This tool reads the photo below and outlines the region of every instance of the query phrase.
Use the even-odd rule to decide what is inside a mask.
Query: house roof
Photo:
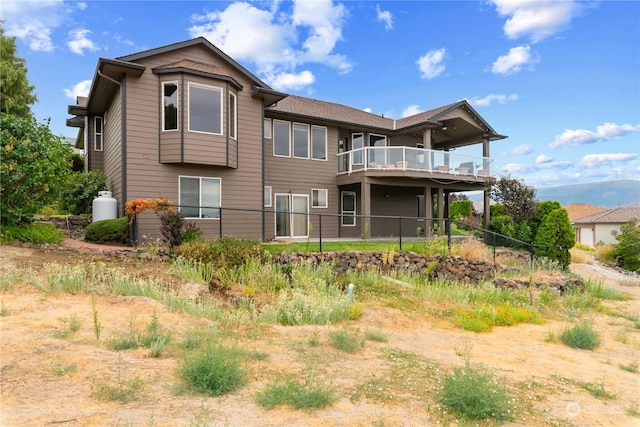
[[[568,216],[570,221],[605,211],[606,209],[598,206],[587,204],[570,204],[563,207],[567,210]]]
[[[179,61],[154,68],[152,72],[156,74],[183,72],[202,75],[228,81],[234,84],[238,89],[242,89],[242,85],[234,78],[219,67],[215,65],[208,64],[186,59],[184,59]]]
[[[574,224],[589,223],[619,223],[617,224],[625,223],[634,218],[640,219],[640,208],[629,208],[619,207],[579,218],[573,221]]]

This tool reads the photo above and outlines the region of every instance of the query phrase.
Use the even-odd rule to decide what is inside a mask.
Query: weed
[[[54,375],[59,376],[64,376],[77,371],[77,366],[74,364],[67,364],[59,363],[55,365],[52,371]]]
[[[119,351],[138,348],[138,343],[137,332],[134,326],[135,316],[129,316],[129,324],[128,331],[123,334],[119,334],[119,336],[108,341],[108,345],[115,351]]]
[[[640,417],[640,411],[639,406],[637,401],[632,401],[626,410],[627,415],[634,417]]]
[[[205,349],[192,354],[186,354],[183,359],[180,369],[181,375],[185,382],[196,390],[210,396],[218,396],[238,388],[246,382],[245,373],[239,362],[239,356],[240,352],[234,348],[227,348],[215,345],[209,345]]]
[[[547,335],[545,338],[545,342],[555,342],[556,338],[555,333],[551,331],[548,331]]]
[[[117,366],[113,369],[116,373],[116,384],[112,385],[101,383],[95,384],[92,395],[99,400],[108,401],[119,401],[122,403],[127,403],[137,398],[137,393],[143,389],[144,383],[142,379],[136,376],[128,380],[125,375],[126,367],[122,361],[122,357],[119,353]]]
[[[380,330],[376,330],[376,331],[368,329],[365,332],[365,339],[371,341],[379,342],[384,343],[388,342],[388,337]]]
[[[48,264],[44,266],[47,285],[46,292],[53,294],[64,292],[71,294],[77,294],[83,291],[87,282],[86,272],[83,266],[78,265],[74,266],[68,266],[56,264]]]
[[[360,335],[359,331],[350,331],[346,328],[338,330],[329,333],[332,346],[337,349],[349,353],[355,353],[363,347],[365,343],[365,338]]]
[[[583,382],[579,383],[581,387],[595,397],[602,398],[611,399],[615,398],[615,394],[605,390],[604,383],[601,381],[596,383],[590,382]]]
[[[210,283],[214,277],[216,269],[211,264],[198,260],[191,260],[179,255],[172,264],[170,271],[171,273],[176,274],[186,280],[206,284]]]
[[[287,404],[296,409],[300,409],[323,408],[332,404],[337,400],[336,391],[321,382],[315,381],[309,381],[309,378],[303,381],[296,380],[293,376],[288,376],[283,378],[274,380],[268,383],[263,391],[256,393],[255,398],[257,403],[267,409],[272,409],[278,405]]]
[[[444,377],[440,400],[444,404],[452,408],[457,415],[475,419],[493,418],[502,421],[512,420],[512,415],[510,409],[509,401],[504,384],[500,384],[494,373],[481,365],[473,365],[467,360],[464,368],[454,368],[452,372],[446,373]]]
[[[318,330],[316,329],[308,340],[309,345],[313,346],[314,347],[318,346],[320,343],[320,339]]]
[[[601,342],[599,336],[596,331],[594,331],[590,325],[586,323],[582,323],[571,328],[566,329],[561,333],[559,337],[562,342],[569,347],[592,350],[598,347]]]
[[[632,298],[610,287],[604,285],[601,281],[597,281],[587,280],[585,284],[586,291],[595,297],[599,299],[609,300],[626,301]]]
[[[620,369],[629,372],[634,373],[638,373],[638,366],[639,366],[637,362],[632,362],[630,363],[625,365],[621,364],[619,366]]]
[[[96,295],[92,293],[91,298],[93,314],[94,334],[97,340],[101,339],[100,338],[101,326],[98,318],[98,314],[96,306],[95,296]]]

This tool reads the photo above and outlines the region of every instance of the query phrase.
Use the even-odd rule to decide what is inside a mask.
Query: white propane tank
[[[98,197],[94,198],[92,205],[93,218],[92,219],[93,222],[110,219],[115,219],[118,217],[117,210],[117,200],[112,197],[112,192],[108,191],[98,191]]]

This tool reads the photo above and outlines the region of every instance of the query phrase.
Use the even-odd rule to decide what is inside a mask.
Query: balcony
[[[464,155],[446,151],[425,149],[402,146],[394,147],[365,147],[338,154],[338,175],[355,173],[361,171],[378,172],[382,175],[386,174],[393,175],[397,172],[411,172],[415,174],[431,174],[448,175],[459,178],[478,179],[493,176],[492,169],[492,159],[487,157],[480,157]]]

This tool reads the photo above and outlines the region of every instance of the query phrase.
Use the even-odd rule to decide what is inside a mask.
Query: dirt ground
[[[640,419],[628,413],[640,411],[640,374],[620,369],[620,365],[640,365],[640,332],[627,317],[640,317],[640,281],[597,266],[574,264],[571,270],[584,278],[600,278],[604,283],[632,297],[626,301],[605,301],[605,306],[626,316],[615,316],[602,312],[588,315],[602,339],[602,345],[594,351],[572,349],[547,338],[571,324],[567,316],[548,320],[543,324],[525,324],[509,327],[496,327],[490,332],[481,334],[460,330],[438,317],[410,315],[389,307],[365,304],[363,314],[350,325],[361,330],[378,330],[385,334],[389,342],[369,342],[355,355],[338,352],[328,344],[327,333],[337,326],[264,326],[248,332],[239,330],[237,342],[244,348],[268,354],[268,359],[249,362],[247,384],[238,390],[218,398],[175,392],[179,385],[177,373],[180,359],[171,355],[152,359],[147,348],[114,352],[104,343],[120,331],[126,331],[133,318],[141,325],[148,324],[155,312],[163,328],[171,331],[174,342],[196,325],[215,328],[215,322],[171,311],[158,302],[145,297],[100,296],[96,302],[102,337],[98,343],[95,337],[92,300],[89,295],[45,295],[28,282],[41,278],[45,263],[73,264],[100,261],[145,276],[178,283],[180,279],[167,273],[168,264],[124,260],[87,249],[78,252],[46,251],[5,245],[0,247],[0,267],[4,277],[17,269],[31,268],[32,277],[8,290],[2,285],[0,328],[0,426],[102,426],[125,425],[166,426],[191,425],[258,426],[422,426],[441,424],[440,408],[411,399],[379,402],[373,399],[352,399],[358,384],[389,373],[388,362],[380,355],[389,348],[412,352],[436,364],[442,370],[464,365],[459,353],[464,348],[473,363],[483,363],[505,378],[509,388],[535,407],[524,415],[518,414],[506,425],[521,426],[571,425],[580,426],[640,426]],[[254,395],[280,371],[303,373],[310,360],[316,364],[315,369],[327,375],[339,392],[339,401],[325,409],[308,412],[281,406],[268,411],[255,403]],[[122,378],[140,378],[144,386],[131,403],[101,401],[92,395],[98,383],[121,384]],[[613,398],[597,398],[579,386],[580,381],[602,385]],[[72,337],[59,337],[69,317],[77,316],[82,326]],[[320,341],[315,358],[305,349],[310,336],[318,336]]]

